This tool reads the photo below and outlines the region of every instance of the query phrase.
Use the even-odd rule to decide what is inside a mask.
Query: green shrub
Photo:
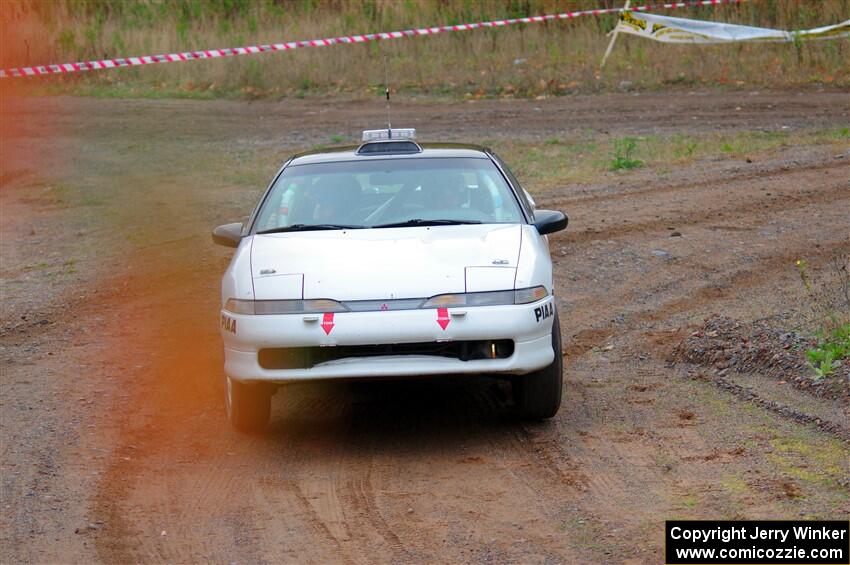
[[[611,163],[610,169],[614,171],[624,169],[633,169],[643,166],[643,161],[634,157],[633,155],[637,147],[637,138],[625,137],[614,141],[614,154]]]
[[[809,361],[816,373],[818,379],[828,376],[835,369],[840,365],[842,361],[850,356],[850,323],[840,326],[827,335],[818,340],[817,347],[806,350],[806,355]]]

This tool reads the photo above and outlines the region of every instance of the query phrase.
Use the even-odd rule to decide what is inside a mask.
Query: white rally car
[[[562,365],[560,331],[546,234],[565,229],[568,220],[562,212],[538,210],[503,162],[487,148],[457,144],[417,144],[410,129],[365,131],[363,145],[305,153],[286,161],[245,224],[228,224],[214,229],[213,241],[237,249],[223,277],[220,329],[224,344],[227,412],[235,428],[246,430],[262,429],[269,420],[271,396],[279,384],[321,379],[365,379],[438,375],[493,375],[511,379],[518,413],[531,419],[554,417],[561,403]]]

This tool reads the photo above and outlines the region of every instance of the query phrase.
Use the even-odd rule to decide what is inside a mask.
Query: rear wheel
[[[539,420],[550,418],[556,415],[561,404],[563,363],[559,319],[556,312],[553,322],[552,333],[552,347],[554,351],[554,360],[550,365],[536,372],[515,378],[512,382],[515,402],[519,413],[524,419]]]
[[[241,431],[250,432],[258,432],[263,430],[269,421],[273,388],[263,383],[244,383],[226,376],[226,404],[228,417],[233,427]]]

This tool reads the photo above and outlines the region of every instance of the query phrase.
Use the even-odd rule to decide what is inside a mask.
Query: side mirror
[[[550,210],[537,210],[535,213],[535,226],[540,234],[543,235],[560,231],[566,228],[568,224],[568,218],[563,212]]]
[[[216,227],[212,233],[212,239],[214,243],[228,247],[237,248],[242,238],[242,223],[232,223]]]

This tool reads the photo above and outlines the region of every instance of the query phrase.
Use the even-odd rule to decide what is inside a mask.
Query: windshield
[[[488,159],[472,158],[411,158],[355,161],[288,166],[275,182],[258,215],[253,232],[284,231],[299,229],[333,229],[338,226],[351,228],[394,227],[401,225],[432,225],[462,223],[522,223],[523,217],[515,197],[497,167]]]

